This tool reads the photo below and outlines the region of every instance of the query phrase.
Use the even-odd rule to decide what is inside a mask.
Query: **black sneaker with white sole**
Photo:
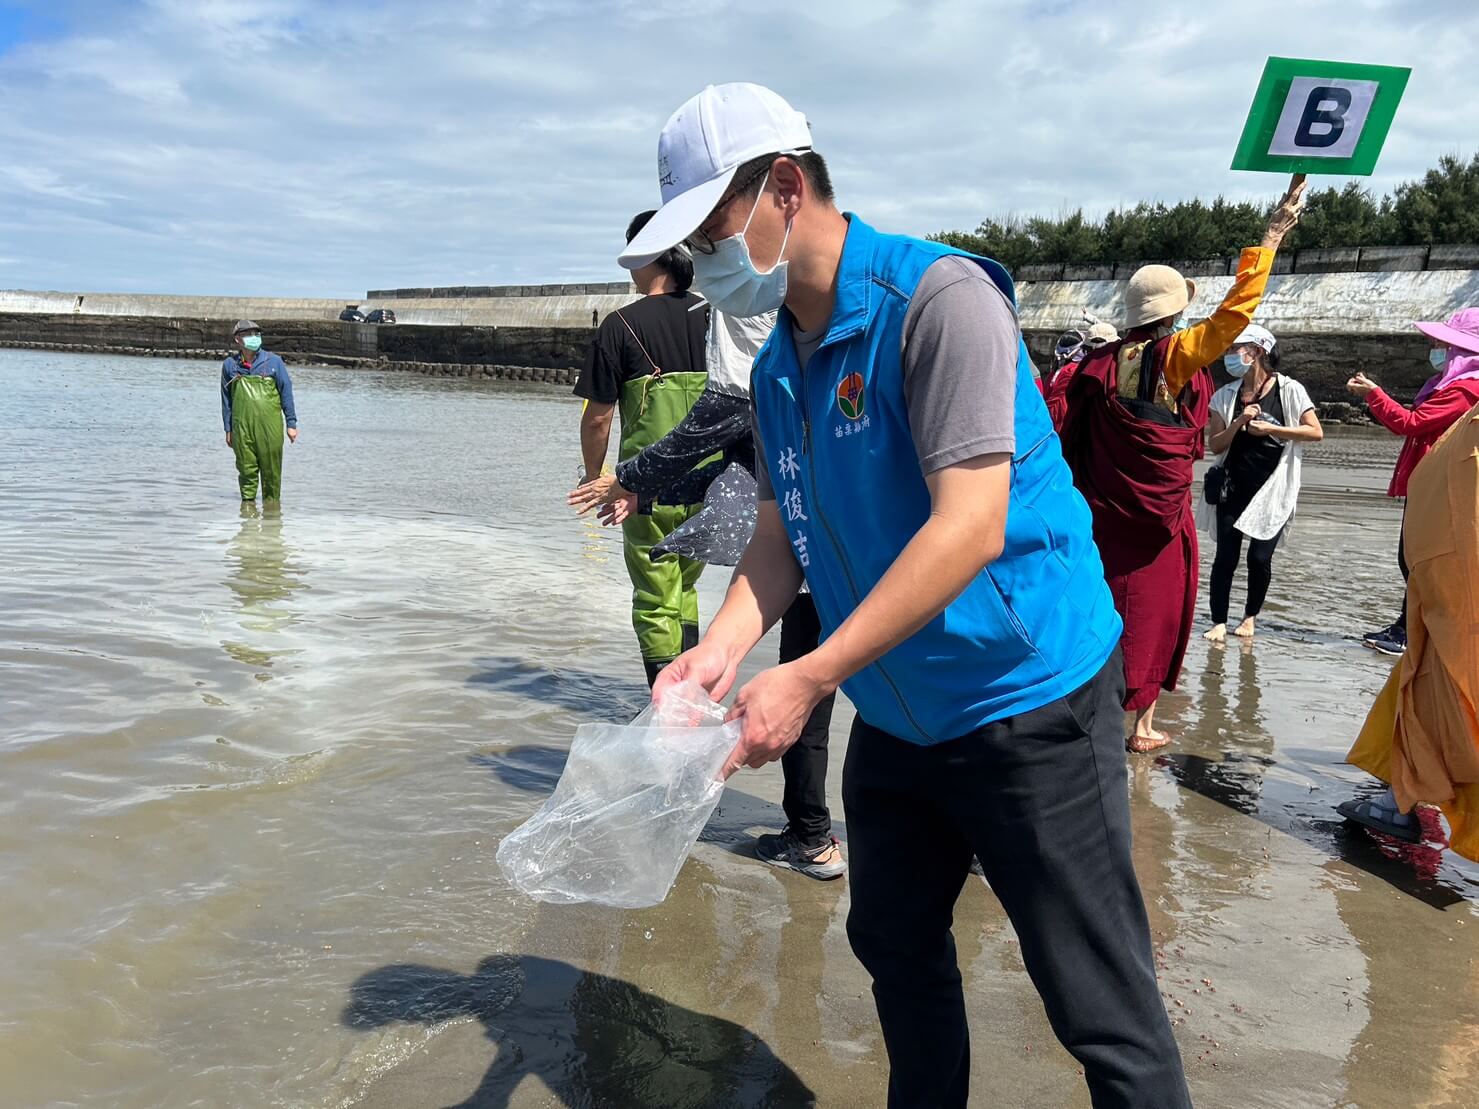
[[[1387,628],[1364,636],[1362,641],[1368,646],[1387,655],[1399,656],[1406,652],[1407,644],[1407,635],[1405,627],[1395,624]]]
[[[780,834],[762,834],[757,839],[756,856],[769,864],[790,869],[820,880],[832,880],[842,876],[847,868],[838,839],[830,836],[825,843],[815,846],[804,845],[787,825]]]

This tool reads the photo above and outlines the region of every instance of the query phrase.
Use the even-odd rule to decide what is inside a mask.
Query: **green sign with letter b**
[[[1410,74],[1410,68],[1270,57],[1267,61],[1231,169],[1346,175],[1371,175]]]

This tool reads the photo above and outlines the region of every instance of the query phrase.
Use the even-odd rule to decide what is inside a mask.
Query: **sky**
[[[1285,179],[1227,169],[1268,54],[1411,66],[1414,72],[1371,186],[1381,193],[1453,153],[1468,158],[1479,146],[1479,5],[1472,0],[1241,0],[1235,5],[1144,0],[751,0],[742,4],[706,0],[385,0],[0,0],[0,288],[225,295],[354,297],[380,287],[621,280],[614,262],[629,217],[657,203],[656,137],[667,116],[705,84],[747,79],[771,86],[809,117],[817,149],[829,158],[841,204],[885,230],[916,234],[975,227],[986,216],[1046,214],[1197,196],[1274,199]]]

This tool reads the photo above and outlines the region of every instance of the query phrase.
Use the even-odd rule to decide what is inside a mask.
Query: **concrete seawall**
[[[55,292],[0,291],[0,345],[33,342],[114,349],[225,350],[233,320],[246,316],[267,325],[269,347],[290,355],[422,365],[516,366],[570,370],[578,369],[593,335],[592,324],[636,298],[631,286],[620,283],[374,290],[367,298],[323,299],[227,298]],[[1338,405],[1347,399],[1342,385],[1354,370],[1363,370],[1399,396],[1410,397],[1431,372],[1426,361],[1426,340],[1410,326],[1414,319],[1442,319],[1462,307],[1479,304],[1479,268],[1439,268],[1425,255],[1426,269],[1357,270],[1368,251],[1308,252],[1278,258],[1282,272],[1273,277],[1257,318],[1280,338],[1287,372],[1305,382],[1318,401]],[[1121,319],[1128,266],[1078,267],[1024,267],[1018,288],[1020,320],[1036,361],[1047,366],[1056,336],[1087,312],[1111,322]],[[1199,288],[1189,314],[1195,318],[1211,312],[1231,285],[1228,259],[1182,264]],[[390,327],[340,323],[337,318],[346,304],[394,308],[400,324]],[[1465,248],[1433,248],[1441,265],[1474,265]],[[1372,268],[1383,261],[1372,253]]]
[[[454,364],[560,370],[568,375],[579,368],[595,332],[590,328],[374,326],[323,320],[264,321],[267,347],[293,362],[322,361],[345,365],[429,365]],[[225,358],[232,319],[171,319],[151,317],[0,313],[0,347],[128,353],[187,354],[192,357]]]
[[[290,364],[327,365],[357,369],[415,373],[438,377],[535,383],[561,387],[573,386],[580,371],[568,368],[546,368],[489,364],[433,363],[312,354],[285,358]],[[81,354],[102,354],[157,358],[164,357],[216,362],[225,356],[222,350],[210,348],[157,349],[153,348],[21,340],[0,341],[0,348],[46,351]]]

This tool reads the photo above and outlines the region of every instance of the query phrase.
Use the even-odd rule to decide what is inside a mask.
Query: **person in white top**
[[[1308,393],[1298,382],[1279,372],[1280,352],[1274,335],[1253,323],[1238,336],[1223,363],[1235,380],[1214,394],[1208,426],[1210,448],[1217,456],[1199,512],[1201,521],[1216,541],[1217,551],[1211,572],[1210,602],[1213,625],[1205,637],[1212,642],[1225,641],[1231,589],[1244,537],[1248,537],[1248,590],[1243,619],[1234,634],[1251,638],[1271,581],[1273,552],[1285,536],[1295,511],[1299,491],[1302,446],[1323,439],[1323,430]]]

